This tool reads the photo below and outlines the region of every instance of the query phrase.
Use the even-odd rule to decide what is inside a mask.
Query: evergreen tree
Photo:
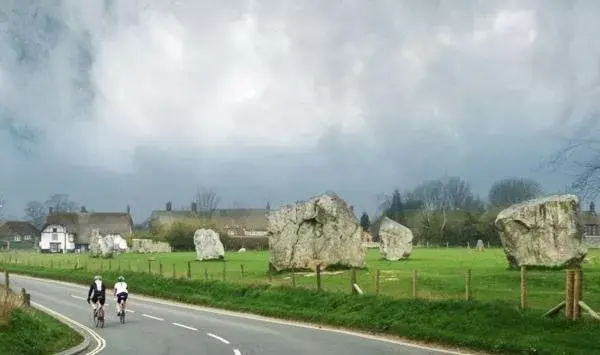
[[[370,220],[368,214],[365,212],[364,211],[360,219],[360,224],[362,227],[364,231],[368,231],[368,230],[370,226]]]
[[[399,191],[396,189],[394,192],[390,206],[385,212],[384,215],[389,218],[401,224],[406,226],[406,222],[405,209]]]

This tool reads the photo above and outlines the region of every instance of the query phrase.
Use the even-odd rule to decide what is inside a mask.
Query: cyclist
[[[94,276],[94,280],[91,284],[88,293],[87,302],[90,303],[90,299],[94,305],[94,316],[95,318],[98,310],[98,303],[100,304],[100,308],[104,306],[106,297],[106,288],[101,276],[98,275]]]
[[[127,282],[126,284],[124,276],[119,276],[114,286],[114,294],[117,298],[117,316],[121,316],[121,312],[125,312],[125,307],[128,295]]]

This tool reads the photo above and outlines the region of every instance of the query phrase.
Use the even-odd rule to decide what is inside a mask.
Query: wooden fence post
[[[208,269],[205,265],[204,270],[204,279],[205,281],[209,280],[209,276]]]
[[[163,266],[162,262],[159,262],[159,273],[162,278],[164,276],[163,271]]]
[[[6,269],[4,270],[5,282],[5,286],[7,290],[10,290],[10,284],[9,273],[8,269]]]
[[[292,283],[292,287],[295,288],[296,286],[296,280],[295,273],[292,269],[291,275]]]
[[[379,294],[380,286],[380,271],[378,268],[376,271],[375,290],[375,294],[377,295]]]
[[[520,288],[521,292],[520,296],[521,300],[521,309],[526,309],[527,305],[527,274],[526,267],[522,265],[521,270],[521,286]]]
[[[565,307],[565,314],[567,319],[572,319],[573,315],[573,292],[574,274],[573,270],[566,270],[566,284]]]
[[[121,272],[119,271],[121,271],[121,263],[120,259],[118,260],[117,271]]]
[[[471,291],[471,269],[468,269],[466,273],[465,280],[465,299],[466,301],[470,301],[472,296]]]
[[[244,279],[244,265],[242,264],[240,264],[241,275],[241,279]]]
[[[578,269],[574,270],[573,295],[573,311],[572,320],[578,320],[581,316],[581,307],[579,303],[582,299],[583,284],[582,271],[579,267]]]
[[[25,289],[26,288],[22,288],[21,292],[23,301],[23,303],[26,307],[30,307],[30,294],[27,293]]]
[[[187,263],[187,278],[190,279],[192,278],[191,267],[191,263],[189,260]]]
[[[224,261],[223,260],[222,276],[222,281],[225,282],[226,282],[226,262]]]
[[[148,273],[151,274],[152,274],[152,268],[151,266],[152,260],[148,260]]]
[[[418,286],[417,288],[418,280],[418,275],[417,270],[413,270],[412,281],[412,294],[414,299],[416,299],[418,296]]]
[[[322,291],[321,273],[321,264],[318,264],[316,268],[317,289],[318,292]]]
[[[351,276],[351,281],[350,286],[352,295],[353,294],[357,294],[358,292],[355,288],[354,286],[357,282],[356,268],[353,267],[352,269]]]

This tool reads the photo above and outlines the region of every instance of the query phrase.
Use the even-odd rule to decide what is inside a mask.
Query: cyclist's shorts
[[[118,294],[117,295],[117,303],[125,302],[127,301],[128,293],[126,292],[122,292]]]
[[[105,298],[101,296],[103,295],[98,295],[94,294],[91,299],[92,303],[95,303],[99,302],[101,306],[105,304]]]

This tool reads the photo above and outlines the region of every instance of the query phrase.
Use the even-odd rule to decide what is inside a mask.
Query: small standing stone
[[[477,251],[482,252],[484,251],[484,243],[480,238],[477,242],[476,246],[477,250]]]

